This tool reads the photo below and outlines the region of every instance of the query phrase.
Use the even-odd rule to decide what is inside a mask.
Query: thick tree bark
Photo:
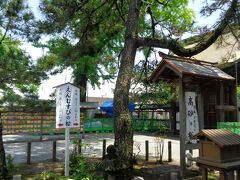
[[[79,74],[81,75],[75,76],[74,80],[74,84],[79,87],[80,87],[80,102],[86,102],[86,98],[87,84],[87,75],[85,74]]]
[[[1,178],[4,179],[7,177],[8,173],[6,165],[5,153],[4,148],[2,134],[2,124],[1,113],[0,116],[0,180]]]
[[[129,11],[127,24],[126,28],[125,41],[124,49],[122,54],[121,63],[117,80],[114,95],[114,102],[115,124],[115,145],[118,151],[120,157],[118,157],[131,165],[130,161],[132,160],[133,150],[133,136],[132,119],[131,114],[128,108],[129,100],[129,90],[131,82],[132,73],[133,69],[137,46],[136,45],[135,37],[137,37],[137,29],[138,25],[139,11],[141,3],[141,0],[131,0],[129,7]]]

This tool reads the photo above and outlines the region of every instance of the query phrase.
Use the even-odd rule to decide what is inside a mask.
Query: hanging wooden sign
[[[199,127],[198,116],[196,106],[196,100],[195,102],[196,97],[196,93],[194,92],[185,92],[185,96],[186,112],[186,143],[196,143],[196,140],[193,140],[191,139],[193,135],[197,134],[199,131]]]

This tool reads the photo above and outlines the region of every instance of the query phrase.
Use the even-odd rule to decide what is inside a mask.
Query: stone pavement
[[[102,157],[102,144],[103,139],[106,139],[107,146],[114,143],[114,135],[111,133],[99,133],[97,134],[85,134],[82,141],[84,145],[82,148],[82,152],[84,156],[95,157]],[[145,141],[148,140],[149,142],[149,157],[155,160],[156,156],[156,148],[157,144],[154,135],[150,134],[134,134],[134,153],[144,159],[145,153]],[[51,159],[52,157],[52,141],[46,141],[42,142],[32,142],[31,158],[31,162],[39,162]],[[6,155],[10,154],[14,159],[14,163],[25,163],[27,160],[27,156],[26,151],[27,147],[27,143],[6,143],[4,144]],[[166,138],[164,145],[164,153],[163,160],[168,160],[168,141],[172,141],[172,160],[179,162],[179,138]],[[3,136],[3,141],[25,141],[36,140],[40,138],[38,137],[22,135],[7,135]],[[57,159],[64,160],[64,153],[65,145],[64,140],[58,140],[57,143]],[[70,143],[70,150],[73,150],[73,143]],[[195,149],[194,156],[198,156],[198,153]],[[51,136],[46,136],[45,138],[51,138]],[[60,138],[64,138],[63,136]]]

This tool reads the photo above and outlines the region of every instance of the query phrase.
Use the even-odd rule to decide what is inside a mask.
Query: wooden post
[[[146,152],[145,160],[148,161],[149,159],[149,141],[147,139],[145,142],[145,154]]]
[[[179,78],[179,103],[180,121],[180,171],[181,177],[183,177],[185,173],[186,169],[185,153],[185,149],[186,131],[186,114],[185,97],[185,90],[183,80],[182,78]]]
[[[27,164],[30,164],[31,162],[31,142],[28,142],[27,145]]]
[[[53,145],[52,154],[52,159],[55,163],[56,161],[56,154],[57,142],[55,141],[53,141]]]
[[[71,128],[67,127],[65,129],[65,176],[67,176],[68,178],[69,174],[69,139],[70,141],[69,130]]]
[[[102,155],[102,159],[105,159],[106,151],[106,139],[103,139],[103,148]]]
[[[208,172],[207,168],[204,167],[200,167],[202,176],[202,180],[208,180]]]
[[[154,110],[152,110],[152,119],[154,119]]]
[[[76,153],[81,154],[82,143],[82,139],[79,139],[78,142],[78,150],[77,148],[78,152]]]
[[[168,141],[168,162],[171,162],[172,160],[172,148],[171,141]]]
[[[238,112],[237,97],[237,89],[236,84],[232,84],[234,85],[230,86],[231,87],[231,91],[230,95],[231,93],[230,99],[231,97],[230,102],[229,106],[230,105],[231,105],[235,106],[236,110],[234,110],[233,115],[233,119],[237,121],[238,121]]]
[[[224,170],[220,170],[219,173],[220,175],[219,180],[228,180],[228,178],[227,174]]]

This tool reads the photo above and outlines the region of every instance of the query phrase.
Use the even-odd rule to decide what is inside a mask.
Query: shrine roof
[[[187,76],[194,77],[209,79],[230,80],[232,81],[236,79],[224,72],[215,65],[217,64],[194,59],[166,55],[162,55],[162,60],[155,70],[153,72],[149,78],[150,82],[155,82],[159,80],[160,79],[175,79],[179,77],[183,77]]]
[[[220,129],[202,129],[198,134],[194,135],[194,137],[192,138],[206,137],[221,147],[225,146],[240,145],[240,136],[228,130]]]

